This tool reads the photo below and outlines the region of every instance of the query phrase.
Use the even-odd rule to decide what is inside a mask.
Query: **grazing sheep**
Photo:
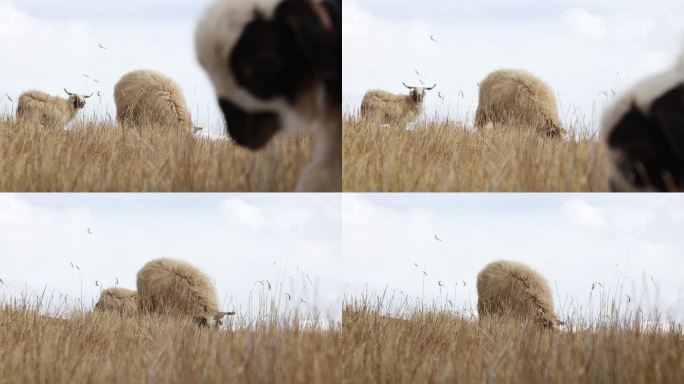
[[[134,314],[137,310],[137,294],[135,291],[123,288],[115,287],[111,287],[102,291],[99,299],[95,306],[95,311],[112,312],[117,312],[123,314]]]
[[[490,73],[480,84],[478,107],[476,113],[475,127],[484,128],[488,123],[497,124],[508,124],[525,128],[532,128],[541,134],[550,137],[564,136],[565,131],[560,122],[556,101],[551,88],[540,79],[529,73],[521,70],[505,69]]]
[[[49,127],[53,126],[62,128],[72,121],[81,109],[85,107],[86,103],[86,99],[92,96],[92,94],[87,96],[71,93],[64,89],[69,97],[68,99],[52,96],[46,93],[39,91],[29,91],[22,94],[19,99],[16,115],[18,119],[39,123],[44,127]]]
[[[508,261],[499,261],[488,264],[477,276],[478,312],[480,319],[491,315],[500,316],[511,316],[521,319],[530,319],[547,327],[551,328],[560,323],[554,313],[553,302],[550,289],[545,279],[538,273],[524,264]]]
[[[611,188],[615,191],[684,191],[684,57],[671,69],[642,81],[618,99],[604,117],[602,129],[602,139],[610,150],[612,167],[611,178]]]
[[[419,87],[409,86],[404,83],[401,83],[410,90],[409,95],[398,95],[388,92],[380,90],[371,90],[366,93],[362,100],[360,112],[363,119],[378,120],[384,124],[396,124],[403,128],[409,123],[413,122],[423,110],[423,102],[426,92],[435,88],[436,84],[431,87]]]
[[[136,283],[138,291],[138,309],[143,313],[155,313],[189,317],[199,324],[209,326],[220,326],[222,318],[227,315],[232,315],[234,312],[219,312],[215,289],[206,275],[195,267],[184,261],[163,258],[148,262],[138,273]]]
[[[217,0],[207,11],[198,26],[196,34],[196,48],[198,60],[208,75],[216,91],[220,107],[227,123],[227,132],[237,144],[255,150],[263,148],[278,131],[310,133],[314,137],[315,145],[311,163],[301,172],[297,185],[297,191],[341,191],[342,182],[341,177],[341,81],[342,77],[341,58],[341,0]]]
[[[138,70],[125,74],[115,86],[114,97],[117,110],[117,123],[124,125],[143,126],[152,124],[172,128],[178,128],[189,131],[193,131],[193,127],[183,94],[179,87],[175,84],[173,80],[160,73],[149,70]]]

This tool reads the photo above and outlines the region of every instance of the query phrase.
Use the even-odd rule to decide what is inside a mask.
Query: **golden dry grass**
[[[62,313],[62,317],[47,317],[45,308],[21,300],[0,302],[0,382],[100,383],[119,382],[283,383],[510,383],[681,383],[684,378],[684,335],[681,326],[642,322],[639,316],[613,316],[594,323],[570,320],[569,330],[547,330],[534,325],[498,319],[478,322],[474,316],[457,314],[438,308],[424,308],[389,312],[402,318],[386,316],[388,309],[379,304],[373,305],[365,297],[348,303],[343,313],[341,329],[338,323],[303,322],[293,313],[251,321],[238,317],[224,330],[201,328],[192,323],[174,319],[146,316],[121,317],[113,314],[80,312]]]
[[[684,335],[681,326],[646,326],[635,317],[619,318],[615,316],[600,323],[571,322],[571,330],[564,331],[541,329],[533,324],[522,324],[510,320],[484,321],[479,324],[474,316],[464,316],[440,309],[405,311],[400,318],[384,316],[382,308],[363,299],[349,304],[343,312],[343,332],[342,351],[344,358],[344,372],[354,372],[347,382],[372,383],[654,383],[684,383]]]
[[[533,132],[511,127],[501,126],[479,132],[444,119],[436,119],[419,124],[415,130],[410,131],[393,127],[382,127],[379,121],[360,120],[357,116],[345,116],[343,123],[343,190],[351,192],[585,192],[608,191],[608,167],[602,146],[594,135],[579,134],[577,138],[561,140],[541,137]]]
[[[0,383],[308,383],[333,383],[342,381],[341,365],[339,361],[340,326],[321,327],[314,325],[304,325],[293,315],[255,323],[237,319],[228,330],[201,328],[191,323],[175,320],[150,317],[127,317],[97,313],[68,313],[64,319],[44,316],[38,306],[4,302],[0,307]]]
[[[295,136],[277,138],[263,150],[255,153],[240,147],[225,139],[198,138],[173,130],[145,127],[138,129],[122,129],[110,123],[98,122],[83,122],[76,124],[73,130],[43,129],[6,117],[0,117],[0,191],[25,192],[262,192],[285,192],[294,190],[300,170],[309,162],[312,143],[309,137]]]

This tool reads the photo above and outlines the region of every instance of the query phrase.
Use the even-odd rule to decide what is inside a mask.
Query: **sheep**
[[[529,319],[548,328],[552,328],[561,323],[554,314],[553,301],[550,289],[546,280],[538,273],[529,267],[521,263],[503,260],[490,263],[477,276],[478,312],[480,320],[489,316],[510,316],[524,320]]]
[[[197,131],[192,124],[190,114],[187,108],[185,99],[178,85],[170,78],[160,73],[150,70],[137,70],[125,74],[115,86],[114,96],[117,112],[117,121],[120,125],[141,126],[150,124],[179,129],[191,132]]]
[[[684,191],[684,57],[673,68],[641,81],[617,100],[603,116],[601,137],[603,142],[608,149],[611,163],[610,186],[613,191]]]
[[[100,297],[95,306],[95,311],[110,312],[116,312],[122,314],[134,314],[137,310],[137,295],[136,291],[117,287],[112,287],[106,289],[101,292]]]
[[[27,91],[20,96],[16,113],[17,119],[27,121],[35,122],[45,127],[58,127],[63,128],[76,117],[79,111],[85,107],[86,103],[86,99],[92,96],[92,94],[86,96],[72,93],[64,89],[69,97],[68,99],[52,96],[46,93],[39,91]]]
[[[423,107],[423,102],[426,92],[435,88],[437,84],[435,84],[431,87],[425,87],[409,86],[402,82],[405,87],[409,89],[409,95],[398,95],[388,92],[380,90],[369,90],[363,97],[360,110],[362,119],[377,120],[384,124],[397,124],[403,128],[407,124],[412,122],[422,113]]]
[[[515,126],[534,129],[542,135],[549,137],[561,137],[566,133],[560,121],[556,100],[550,87],[537,77],[525,71],[512,69],[504,69],[491,72],[479,85],[479,100],[475,120],[475,127],[483,129],[490,123],[495,124],[509,124]]]
[[[227,132],[236,144],[252,150],[263,149],[278,132],[303,132],[312,134],[315,142],[311,161],[300,173],[296,187],[297,191],[341,191],[342,154],[341,87],[342,72],[341,63],[341,0],[219,0],[210,6],[198,25],[195,38],[198,61],[209,77],[217,94],[218,103],[227,123]]]
[[[208,277],[198,269],[190,264],[180,260],[162,258],[153,260],[144,265],[137,275],[136,284],[138,292],[138,309],[140,313],[157,313],[190,318],[199,325],[219,327],[224,316],[234,314],[234,312],[220,312],[218,306],[216,292]]]

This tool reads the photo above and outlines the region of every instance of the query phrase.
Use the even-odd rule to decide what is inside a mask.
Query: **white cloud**
[[[605,228],[607,224],[606,218],[600,209],[587,203],[586,201],[579,199],[573,199],[563,204],[561,208],[563,212],[573,225],[587,227],[595,231],[598,231]]]
[[[233,197],[222,202],[219,206],[223,213],[230,219],[234,220],[239,224],[245,224],[253,229],[261,229],[268,223],[261,208],[255,205],[248,203],[237,197]]]
[[[563,18],[566,24],[569,26],[573,33],[593,38],[602,39],[608,37],[609,31],[606,21],[602,18],[593,14],[582,8],[574,8],[564,13]]]

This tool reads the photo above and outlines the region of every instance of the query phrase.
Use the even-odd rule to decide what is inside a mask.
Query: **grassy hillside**
[[[202,329],[190,323],[168,319],[145,317],[122,318],[116,315],[77,313],[64,314],[64,319],[39,315],[39,308],[19,304],[3,303],[0,309],[0,383],[261,383],[333,383],[342,381],[341,365],[339,361],[339,326],[325,327],[301,324],[294,315],[255,322],[237,319],[231,324],[231,330]]]
[[[608,190],[608,169],[603,148],[595,135],[580,134],[578,138],[561,140],[541,137],[528,130],[502,126],[479,132],[447,120],[435,120],[420,124],[413,131],[392,127],[382,127],[378,121],[362,121],[355,116],[343,118],[343,178],[345,191],[371,192],[491,192],[592,192]]]
[[[589,323],[576,319],[568,319],[567,330],[544,330],[532,324],[522,324],[510,320],[484,321],[480,323],[472,316],[455,315],[451,312],[438,309],[403,311],[392,317],[382,315],[385,311],[363,300],[349,304],[343,312],[343,334],[344,372],[353,372],[355,382],[374,383],[641,383],[684,383],[684,333],[681,326],[666,326],[657,322],[645,322],[637,315],[622,317],[614,315],[596,323]]]
[[[299,172],[309,160],[312,142],[308,137],[296,136],[275,139],[266,149],[255,153],[239,147],[226,139],[214,139],[198,138],[172,130],[148,127],[132,130],[121,129],[112,123],[82,122],[75,125],[73,130],[41,129],[28,124],[22,124],[6,116],[0,118],[0,191],[33,192],[155,192],[290,191],[294,190]]]

